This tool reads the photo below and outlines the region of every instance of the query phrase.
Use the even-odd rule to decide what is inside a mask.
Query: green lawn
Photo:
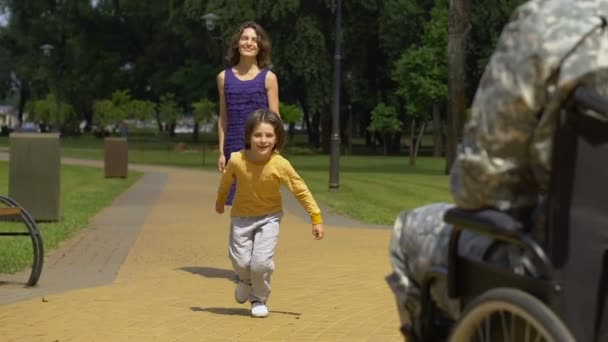
[[[318,201],[340,213],[367,223],[382,224],[392,224],[397,214],[402,210],[438,201],[452,201],[448,189],[448,178],[443,172],[445,162],[443,158],[420,157],[415,166],[409,166],[408,155],[394,156],[368,155],[364,156],[342,156],[340,160],[340,189],[336,192],[328,192],[329,166],[329,155],[315,154],[305,144],[305,137],[300,136],[296,142],[284,153],[304,178]],[[129,142],[129,161],[133,163],[160,165],[172,165],[185,167],[215,169],[217,154],[216,137],[211,135],[203,137],[208,144],[193,144],[189,142],[190,135],[178,136],[177,140],[169,143],[161,138],[149,134],[140,136],[131,136]],[[99,160],[103,158],[103,140],[88,136],[63,139],[61,143],[63,156]],[[0,142],[0,146],[8,144],[4,137]],[[182,149],[177,146],[181,141]]]
[[[60,220],[54,223],[39,223],[38,225],[43,237],[45,252],[56,248],[60,242],[65,240],[86,226],[92,217],[103,208],[111,204],[114,198],[128,188],[142,175],[138,172],[129,172],[129,176],[125,179],[115,178],[105,179],[103,175],[103,169],[97,168],[63,165],[61,169]],[[0,237],[0,273],[16,272],[32,264],[32,250],[30,237]],[[8,195],[8,162],[0,162],[0,193]],[[0,222],[0,231],[25,231],[25,225],[17,223]]]
[[[361,156],[345,156],[340,159],[340,191],[332,192],[328,191],[329,167],[329,157],[321,155],[315,156],[294,156],[288,158],[306,181],[317,200],[338,212],[367,223],[384,224],[392,224],[400,211],[439,201],[451,201],[448,189],[448,177],[443,174],[444,160],[437,158],[419,158],[416,166],[409,166],[407,157]]]

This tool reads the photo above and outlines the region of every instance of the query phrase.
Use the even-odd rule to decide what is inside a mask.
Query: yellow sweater
[[[284,184],[295,196],[311,217],[312,224],[322,224],[322,217],[319,208],[307,186],[289,162],[278,153],[274,153],[266,163],[258,163],[248,160],[244,149],[240,151],[232,153],[224,173],[221,178],[217,196],[217,203],[225,203],[232,183],[236,180],[237,184],[231,212],[231,216],[240,217],[248,217],[261,216],[282,211],[282,199],[279,185]]]

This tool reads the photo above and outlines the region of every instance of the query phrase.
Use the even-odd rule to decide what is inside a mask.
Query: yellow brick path
[[[168,173],[168,180],[121,269],[116,279],[111,285],[72,291],[0,306],[0,341],[281,341],[402,341],[398,332],[398,320],[392,296],[383,278],[390,270],[387,252],[390,230],[326,226],[326,239],[315,242],[310,231],[310,224],[289,211],[285,213],[275,260],[276,270],[272,278],[273,291],[269,300],[270,316],[265,319],[250,319],[248,304],[237,304],[233,298],[234,287],[227,249],[229,216],[214,214],[214,202],[218,175],[211,172],[162,168],[147,168]]]

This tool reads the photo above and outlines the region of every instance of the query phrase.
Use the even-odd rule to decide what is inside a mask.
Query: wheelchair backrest
[[[606,252],[608,248],[608,140],[608,99],[587,88],[578,88],[573,94],[571,100],[562,112],[554,139],[552,169],[547,200],[546,228],[547,232],[547,252],[555,268],[557,280],[562,289],[561,301],[555,307],[578,341],[601,341],[604,335],[602,327],[607,325],[601,321],[607,320],[604,300],[608,286],[608,279],[605,275]]]
[[[599,221],[608,226],[608,120],[608,105],[608,98],[599,95],[589,88],[577,88],[561,114],[554,139],[552,169],[547,205],[548,253],[555,267],[563,266],[568,257],[568,238],[574,228],[572,224],[582,224]],[[583,214],[573,223],[572,214]],[[583,112],[585,111],[596,112],[595,116]]]

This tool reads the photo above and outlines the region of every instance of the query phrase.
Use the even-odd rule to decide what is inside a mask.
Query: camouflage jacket
[[[464,137],[451,173],[451,187],[456,204],[464,208],[472,209],[490,207],[507,210],[533,206],[539,194],[546,190],[550,171],[552,137],[560,108],[576,85],[591,85],[601,94],[608,95],[608,30],[606,20],[608,16],[608,0],[532,0],[520,6],[502,32],[497,46],[482,77],[472,105],[471,117],[465,126]]]

